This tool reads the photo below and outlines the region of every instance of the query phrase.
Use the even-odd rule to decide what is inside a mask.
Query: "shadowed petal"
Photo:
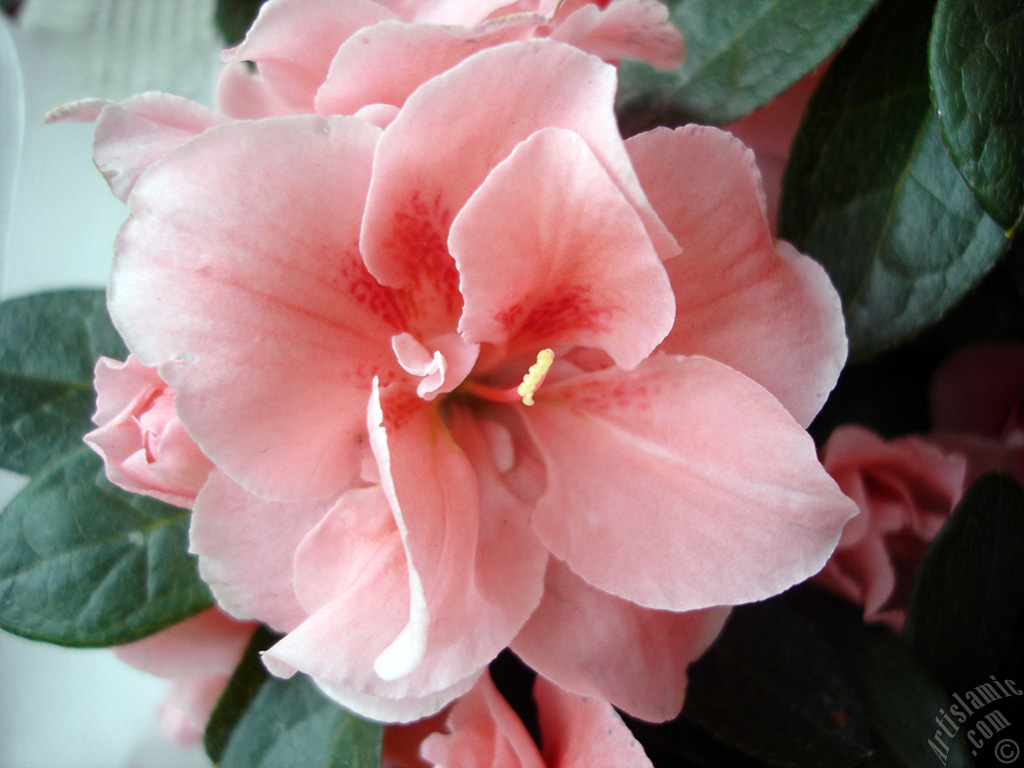
[[[509,647],[541,675],[569,691],[603,700],[635,717],[656,723],[676,717],[683,706],[688,665],[697,659],[716,638],[730,611],[725,607],[679,613],[647,609],[595,589],[580,579],[562,562],[552,559],[548,572],[544,600]]]
[[[617,768],[652,768],[652,763],[625,723],[608,703],[599,699],[585,697],[565,691],[539,676],[533,690],[538,706],[538,716],[544,748],[543,752],[545,764],[551,768],[570,768],[605,765]]]
[[[240,620],[255,618],[281,631],[289,631],[307,616],[296,598],[293,583],[293,558],[297,546],[331,508],[333,502],[312,502],[289,503],[266,501],[253,495],[215,470],[197,497],[192,515],[190,535],[190,551],[199,556],[200,575],[210,587],[220,606]]]
[[[551,34],[551,38],[572,44],[607,61],[616,62],[622,59],[634,59],[662,69],[672,70],[683,62],[683,39],[679,31],[669,21],[669,9],[657,0],[612,0],[603,10],[596,4],[588,3],[569,14]]]

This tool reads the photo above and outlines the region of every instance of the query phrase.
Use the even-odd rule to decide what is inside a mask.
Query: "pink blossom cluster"
[[[116,484],[192,508],[191,548],[221,608],[239,620],[264,622],[285,636],[262,657],[273,674],[305,673],[342,705],[373,718],[403,723],[436,713],[456,699],[448,725],[484,720],[503,744],[521,741],[486,677],[487,664],[508,647],[537,672],[541,717],[567,738],[543,765],[582,764],[568,722],[627,738],[610,705],[652,722],[675,717],[683,704],[687,666],[713,642],[733,605],[769,597],[820,571],[857,508],[822,467],[806,430],[846,362],[846,340],[838,296],[821,267],[771,235],[754,155],[728,133],[711,128],[658,129],[623,141],[614,116],[615,60],[629,55],[669,67],[683,50],[662,6],[649,0],[518,2],[269,0],[243,44],[229,52],[215,111],[167,94],[144,94],[117,104],[86,100],[63,109],[54,118],[96,119],[95,162],[131,212],[117,239],[108,308],[133,357],[97,367],[98,429],[89,436]],[[423,748],[439,761],[463,749],[458,736],[429,738]]]
[[[1024,483],[1024,429],[1021,422],[1021,409],[1024,404],[1024,345],[1008,341],[988,341],[955,349],[936,370],[930,390],[932,431],[928,435],[904,437],[888,441],[862,427],[851,425],[836,428],[821,453],[822,464],[861,511],[846,524],[833,557],[814,581],[864,608],[865,620],[882,622],[900,632],[918,563],[969,485],[984,474],[998,469]]]

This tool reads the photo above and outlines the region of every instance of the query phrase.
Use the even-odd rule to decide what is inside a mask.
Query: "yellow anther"
[[[543,382],[554,359],[554,352],[548,348],[540,351],[537,356],[537,360],[529,369],[516,391],[525,405],[530,406],[534,404],[533,396]]]

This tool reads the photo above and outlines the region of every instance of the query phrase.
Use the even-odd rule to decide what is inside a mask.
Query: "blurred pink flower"
[[[968,461],[968,484],[989,471],[1000,470],[1007,472],[1019,482],[1024,483],[1024,360],[1024,344],[1010,341],[989,341],[958,348],[945,359],[933,376],[931,396],[931,414],[934,433],[930,438],[945,448],[965,454]]]
[[[131,355],[124,363],[101,357],[95,368],[95,385],[97,393],[97,412],[92,419],[99,426],[83,438],[104,460],[108,478],[115,484],[129,491],[151,496],[182,507],[190,507],[213,467],[184,429],[174,410],[174,390],[161,379],[155,369],[143,365]]]
[[[541,677],[536,678],[534,694],[538,709],[538,721],[543,748],[539,749],[518,717],[485,673],[470,691],[455,702],[443,724],[436,720],[409,726],[389,727],[385,736],[384,765],[390,768],[423,768],[442,765],[448,768],[588,768],[602,764],[622,768],[651,768],[652,764],[637,741],[612,707],[605,702],[569,693]]]
[[[962,456],[944,453],[927,439],[908,437],[887,441],[859,426],[842,426],[833,432],[822,452],[823,464],[845,493],[856,501],[860,513],[846,524],[835,552],[815,581],[864,608],[865,620],[884,622],[898,632],[903,628],[911,586],[918,563],[959,500],[964,490],[966,463]]]
[[[173,680],[173,684],[158,713],[159,726],[166,738],[183,747],[200,742],[208,719],[242,656],[257,624],[236,621],[216,608],[211,608],[189,619],[139,641],[114,648],[115,655],[122,661],[136,668],[164,678]]]
[[[683,44],[680,33],[668,21],[668,9],[656,0],[567,0],[378,0],[268,0],[242,44],[224,53],[226,66],[218,88],[218,103],[225,114],[238,118],[304,113],[355,114],[375,122],[387,121],[419,85],[479,51],[498,44],[535,37],[551,37],[613,62],[623,58],[638,59],[669,70],[682,62]]]

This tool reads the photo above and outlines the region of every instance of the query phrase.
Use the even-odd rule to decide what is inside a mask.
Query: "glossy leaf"
[[[988,675],[997,674],[1016,644],[1016,654],[1020,654],[1020,628],[1016,626],[1024,611],[1024,488],[1006,475],[992,474],[980,478],[969,489],[919,565],[912,590],[904,636],[923,661],[950,691],[964,691],[988,680]]]
[[[254,633],[240,661],[209,718],[204,733],[204,747],[211,760],[216,763],[220,760],[233,731],[269,675],[261,660],[260,654],[276,642],[281,637],[261,624]]]
[[[325,697],[307,676],[298,675],[286,680],[271,677],[262,685],[232,734],[219,764],[221,768],[293,768],[297,766],[315,766],[319,768],[376,768],[380,767],[383,726],[357,717]]]
[[[748,757],[777,765],[800,766],[855,766],[870,754],[870,739],[863,705],[843,676],[839,660],[818,633],[797,612],[776,600],[736,608],[720,638],[691,670],[682,718],[701,727],[720,741]]]
[[[1012,231],[1019,225],[1024,214],[1024,6],[1017,0],[940,0],[936,10],[929,48],[929,68],[933,94],[944,139],[958,168],[984,209],[1006,230]]]
[[[873,14],[831,65],[810,103],[794,143],[785,177],[780,216],[781,235],[825,265],[842,298],[853,359],[865,359],[908,338],[933,323],[979,281],[1010,244],[999,226],[982,211],[943,146],[928,91],[926,48],[931,19],[930,5],[916,0],[892,0]]]
[[[674,72],[664,72],[633,61],[624,61],[620,66],[620,111],[624,124],[637,123],[637,130],[649,122],[727,124],[763,105],[822,63],[858,25],[876,0],[682,0],[672,4],[672,22],[682,31],[687,46],[685,63]]]
[[[972,764],[965,733],[940,734],[941,740],[935,738],[935,716],[950,709],[951,698],[918,659],[910,648],[885,625],[864,624],[861,609],[809,585],[801,585],[786,596],[827,640],[840,659],[849,681],[860,693],[876,738],[874,747],[885,756],[880,759],[885,763],[910,768],[933,768],[939,755],[945,768],[969,768]]]
[[[102,355],[124,360],[127,351],[107,316],[104,292],[99,290],[63,290],[14,298],[0,304],[0,467],[29,475],[55,457],[81,446],[81,436],[92,428],[90,417],[94,411],[93,370],[97,358]]]
[[[0,514],[0,628],[29,638],[69,646],[107,646],[134,641],[187,618],[213,604],[208,589],[199,578],[195,559],[187,553],[189,511],[117,489],[106,480],[100,459],[85,446],[46,465]]]

